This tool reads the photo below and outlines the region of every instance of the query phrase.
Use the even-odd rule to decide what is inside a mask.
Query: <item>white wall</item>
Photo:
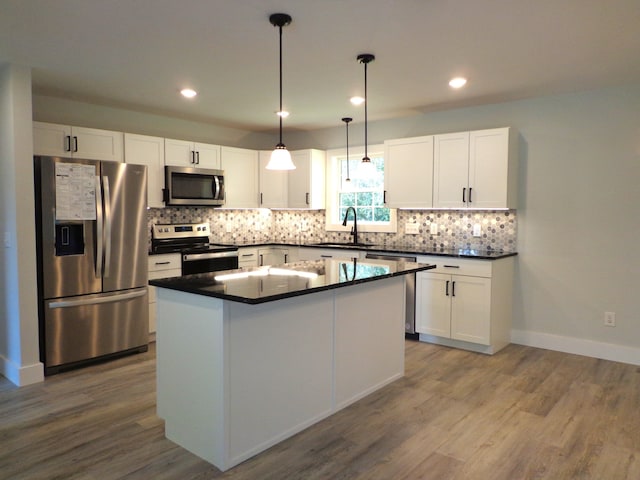
[[[39,360],[34,218],[33,183],[33,156],[31,116],[31,69],[10,65],[0,64],[0,240],[0,343],[0,373],[17,385],[24,385],[43,380],[43,366]]]
[[[371,143],[379,143],[385,139],[513,125],[520,133],[520,195],[518,213],[518,259],[513,338],[515,342],[640,364],[640,251],[637,247],[640,237],[640,84],[622,87],[433,113],[397,120],[370,123],[369,136]],[[294,148],[310,143],[322,148],[344,147],[344,127],[307,133],[289,135],[288,143]],[[616,312],[618,325],[614,328],[602,326],[604,311]],[[359,136],[355,132],[349,139],[357,144]]]

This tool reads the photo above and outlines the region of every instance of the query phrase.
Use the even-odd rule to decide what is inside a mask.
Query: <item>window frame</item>
[[[350,220],[346,227],[342,226],[342,219],[335,223],[334,217],[336,217],[339,210],[339,203],[338,193],[340,189],[340,175],[339,160],[346,157],[346,150],[343,148],[339,149],[326,150],[326,210],[325,214],[327,231],[350,232],[352,224]],[[358,232],[384,233],[397,233],[397,212],[395,208],[390,208],[390,218],[388,223],[382,224],[365,223],[358,222]],[[385,149],[383,144],[371,145],[367,148],[369,156],[373,157],[374,154],[384,156]],[[364,146],[359,147],[350,147],[349,159],[364,157]]]

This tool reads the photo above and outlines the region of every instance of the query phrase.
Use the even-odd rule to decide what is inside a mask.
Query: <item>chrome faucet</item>
[[[353,243],[356,244],[358,243],[357,220],[357,216],[355,208],[350,206],[346,210],[342,225],[345,226],[347,225],[348,216],[350,211],[354,212],[353,213],[353,225],[351,230],[351,234],[353,237]]]

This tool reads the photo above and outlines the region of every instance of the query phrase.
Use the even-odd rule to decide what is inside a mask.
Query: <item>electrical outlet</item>
[[[437,235],[438,233],[438,227],[436,223],[431,223],[430,226],[430,234],[433,235]]]
[[[226,233],[231,233],[233,230],[233,225],[231,223],[227,222],[226,225]]]
[[[474,224],[472,233],[473,237],[480,237],[482,234],[481,224]]]
[[[302,231],[306,231],[308,230],[308,226],[306,222],[305,223],[304,221],[299,224],[299,230]]]
[[[407,223],[405,226],[405,234],[419,234],[419,224],[417,223]]]
[[[604,325],[607,326],[611,327],[615,327],[616,323],[615,314],[615,312],[605,312],[604,315]]]

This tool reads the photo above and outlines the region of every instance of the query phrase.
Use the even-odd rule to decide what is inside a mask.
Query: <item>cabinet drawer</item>
[[[181,261],[180,254],[172,253],[168,254],[149,255],[148,268],[149,273],[153,272],[157,272],[167,270],[172,270],[176,269],[181,270]]]
[[[488,260],[463,259],[453,257],[431,256],[418,256],[418,262],[428,263],[437,265],[435,269],[428,271],[434,273],[445,273],[450,274],[483,277],[490,278],[492,275],[492,261]]]

